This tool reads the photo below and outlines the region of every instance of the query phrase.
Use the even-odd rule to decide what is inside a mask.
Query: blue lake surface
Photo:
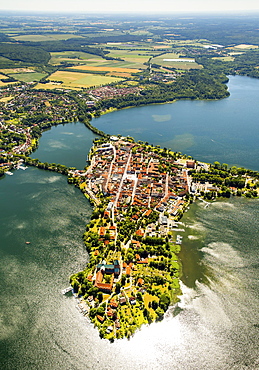
[[[77,122],[70,122],[70,123],[54,126],[49,130],[45,131],[39,141],[39,146],[35,152],[30,156],[33,158],[38,158],[41,162],[56,163],[63,164],[69,167],[75,167],[78,169],[83,169],[86,164],[86,159],[94,139],[97,136],[91,132],[83,123]]]
[[[147,141],[152,144],[170,148],[174,151],[189,155],[199,160],[211,163],[217,161],[231,165],[241,166],[255,170],[259,170],[259,147],[258,143],[259,133],[259,79],[255,79],[241,76],[230,76],[228,87],[231,94],[228,98],[216,101],[198,101],[182,100],[172,103],[157,105],[152,105],[116,111],[93,120],[93,125],[107,133],[114,135],[120,134],[132,136],[137,140]]]

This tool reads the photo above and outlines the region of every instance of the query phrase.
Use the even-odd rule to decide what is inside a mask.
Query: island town
[[[132,137],[112,136],[97,131],[90,123],[91,116],[97,112],[96,107],[96,96],[82,93],[35,91],[27,85],[20,85],[1,90],[0,147],[0,176],[11,175],[13,169],[24,169],[23,164],[58,172],[67,175],[69,183],[76,184],[93,205],[93,213],[83,237],[89,256],[85,269],[71,276],[70,283],[77,300],[80,311],[87,316],[98,329],[101,337],[112,341],[117,338],[129,337],[142,326],[162,319],[169,306],[177,302],[181,293],[180,287],[181,265],[178,256],[181,247],[182,239],[179,221],[191,202],[197,198],[208,201],[221,197],[239,196],[258,197],[258,172],[218,163],[210,164],[201,162],[166,148],[161,148],[142,141],[135,142]],[[31,152],[37,148],[39,138],[43,131],[55,125],[72,121],[82,121],[98,135],[88,156],[88,165],[83,169],[67,168],[64,164],[44,163],[29,156]],[[116,94],[116,89],[109,88],[110,94]]]

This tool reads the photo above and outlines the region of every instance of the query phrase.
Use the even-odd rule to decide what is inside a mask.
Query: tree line
[[[157,82],[143,81],[144,89],[138,94],[131,94],[110,99],[106,99],[99,102],[98,101],[97,108],[104,110],[114,107],[120,109],[126,107],[143,105],[155,103],[161,103],[171,101],[177,99],[220,99],[229,96],[229,93],[225,84],[227,78],[224,74],[220,74],[206,70],[191,70],[183,75],[179,76],[175,81],[169,84],[162,82]]]

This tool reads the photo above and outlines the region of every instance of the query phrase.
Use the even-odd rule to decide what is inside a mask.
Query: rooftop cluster
[[[140,326],[162,318],[170,303],[176,301],[180,293],[179,280],[180,267],[177,256],[180,249],[181,238],[175,236],[173,231],[188,202],[185,198],[188,191],[188,174],[186,166],[180,165],[180,156],[168,150],[142,143],[136,143],[128,138],[112,137],[108,139],[97,139],[90,153],[90,165],[85,173],[74,172],[74,179],[80,179],[80,188],[93,199],[92,194],[98,201],[84,237],[90,259],[85,270],[71,277],[71,285],[84,306],[84,310],[99,329],[101,337],[112,339],[132,335]]]

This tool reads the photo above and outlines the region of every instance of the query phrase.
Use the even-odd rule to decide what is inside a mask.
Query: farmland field
[[[7,82],[2,82],[1,79],[4,79],[9,78],[7,76],[0,74],[0,87],[6,86],[12,84],[16,83],[15,82],[11,82],[5,83]]]
[[[71,69],[76,69],[90,71],[94,71],[98,72],[103,71],[111,72],[128,73],[132,73],[139,72],[139,70],[138,69],[128,68],[123,68],[115,66],[112,66],[111,64],[107,66],[93,66],[85,65],[70,67],[67,69],[73,68]]]
[[[42,79],[43,77],[47,76],[47,74],[34,72],[27,72],[23,73],[13,73],[9,74],[9,76],[15,78],[16,80],[28,83],[29,82],[38,81]]]
[[[65,51],[63,52],[52,52],[51,54],[51,58],[49,63],[55,65],[60,64],[65,61],[67,62],[74,63],[72,62],[81,63],[88,62],[86,63],[96,62],[100,62],[105,61],[104,59],[96,55],[78,51]]]
[[[119,42],[109,42],[106,44],[99,44],[100,47],[105,48],[111,48],[115,47],[120,49],[121,50],[125,50],[125,51],[134,49],[136,53],[136,50],[153,50],[153,48],[151,44],[146,42],[127,42],[123,43]]]
[[[116,50],[116,53],[112,53],[108,55],[115,58],[126,59],[122,61],[114,60],[107,60],[98,56],[82,52],[75,52],[71,51],[67,52],[59,52],[51,53],[51,57],[50,64],[55,65],[63,64],[61,62],[66,62],[77,65],[76,69],[85,70],[91,70],[91,68],[99,67],[104,68],[103,71],[116,71],[116,67],[124,70],[122,71],[117,70],[117,72],[125,72],[129,73],[129,70],[125,71],[124,69],[128,68],[133,70],[130,72],[136,72],[136,69],[143,69],[147,68],[142,64],[149,59],[151,55],[143,56],[138,56],[136,53],[127,55],[127,51],[126,53],[125,50]],[[74,69],[76,67],[70,67]]]
[[[52,34],[30,35],[31,34],[23,35],[16,35],[12,37],[14,39],[18,41],[30,41],[35,42],[61,40],[67,40],[73,38],[82,38],[82,36],[79,36],[72,33],[68,33],[70,34]]]
[[[152,51],[137,51],[139,52],[133,51],[129,51],[125,52],[125,50],[112,50],[109,55],[110,57],[123,59],[125,62],[134,63],[134,68],[146,68],[146,66],[143,66],[143,63],[147,63],[149,59],[153,56],[154,56],[154,52]]]
[[[105,68],[106,71],[110,71],[112,70],[114,71],[119,68],[122,69],[132,69],[132,72],[136,72],[137,69],[142,69],[147,68],[143,65],[143,61],[145,61],[149,59],[149,57],[142,59],[144,60],[137,61],[136,59],[131,61],[130,58],[124,61],[123,59],[122,61],[116,60],[108,60],[95,56],[95,58],[89,59],[79,60],[73,59],[69,59],[69,62],[78,65],[77,69],[82,69],[89,70],[91,69],[87,67],[98,67]],[[125,55],[125,51],[123,51],[124,56]],[[76,67],[70,67],[74,69]],[[84,66],[86,67],[81,67]]]
[[[157,64],[162,66],[163,67],[175,68],[184,70],[193,69],[199,69],[203,67],[199,65],[195,62],[188,61],[191,60],[195,61],[194,60],[193,58],[179,58],[179,54],[171,53],[166,53],[164,54],[159,56],[152,59],[152,64]],[[186,61],[182,60],[186,59]],[[179,61],[176,60],[179,59]]]
[[[93,74],[76,72],[62,71],[58,71],[49,76],[49,80],[52,82],[57,81],[57,83],[42,84],[38,84],[35,88],[51,89],[60,88],[77,89],[90,87],[94,86],[98,86],[111,83],[112,82],[118,82],[123,80],[123,78],[119,78],[107,76],[97,75]],[[64,83],[58,83],[62,81]]]
[[[243,44],[237,45],[232,48],[241,49],[246,49],[244,50],[251,49],[257,49],[258,47],[258,45]]]
[[[0,69],[0,74],[2,71],[2,73],[6,74],[10,75],[8,74],[24,73],[34,72],[34,69],[30,68],[21,68],[17,67],[19,68],[10,68]]]
[[[14,96],[6,96],[8,97],[4,97],[0,99],[0,102],[6,103],[14,98],[12,97]]]
[[[233,61],[236,59],[233,57],[229,56],[225,56],[223,57],[215,57],[211,58],[214,60],[227,61]]]

